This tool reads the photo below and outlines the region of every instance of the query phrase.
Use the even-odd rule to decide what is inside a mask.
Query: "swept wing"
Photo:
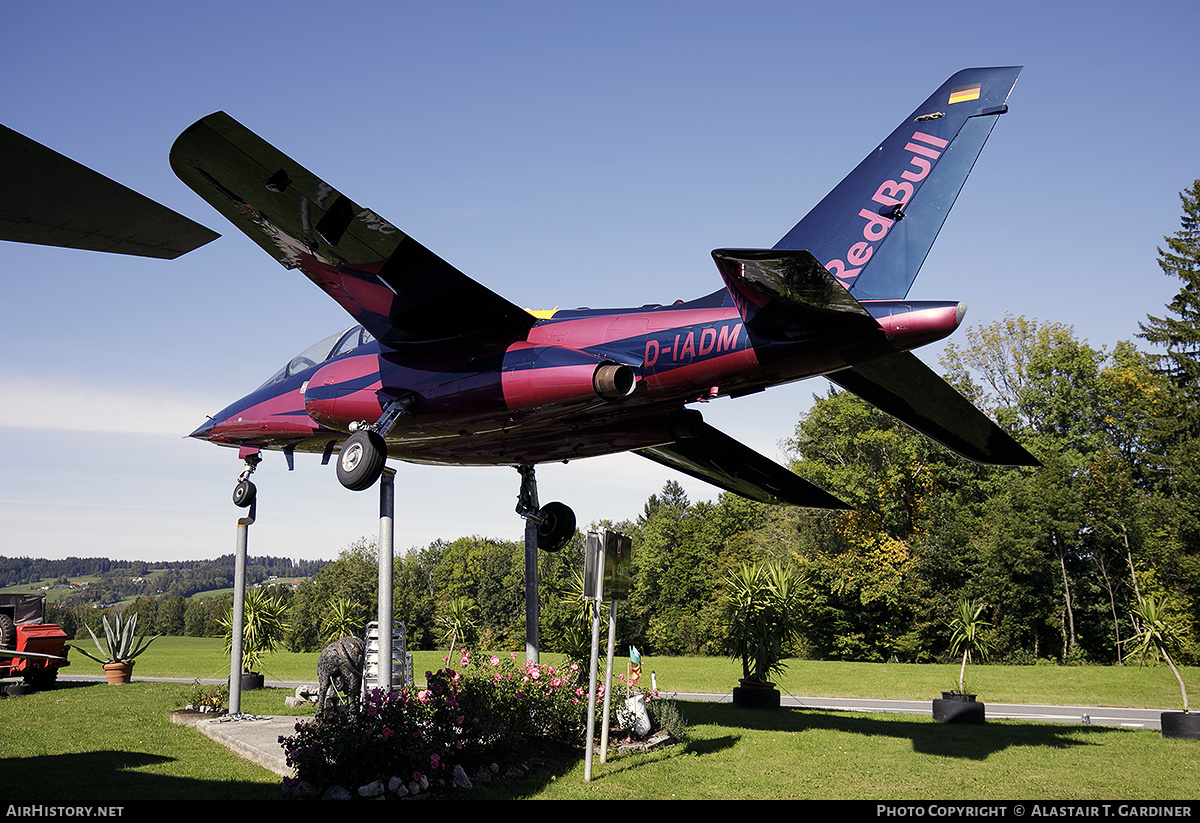
[[[385,345],[395,348],[460,340],[483,334],[526,330],[536,321],[532,315],[471,279],[370,210],[361,207],[221,111],[193,123],[176,141],[170,154],[174,170],[181,179],[285,267],[299,269]]]

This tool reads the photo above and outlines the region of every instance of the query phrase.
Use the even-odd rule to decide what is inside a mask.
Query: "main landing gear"
[[[339,482],[346,488],[353,491],[363,491],[373,486],[384,470],[387,458],[386,437],[400,417],[410,413],[410,409],[415,401],[413,395],[405,395],[387,404],[381,417],[373,425],[364,421],[352,424],[350,428],[352,434],[342,445],[337,462],[336,469]]]
[[[345,488],[355,491],[362,491],[372,486],[381,475],[387,459],[386,441],[379,433],[371,429],[363,428],[355,432],[344,442],[337,460],[336,469],[338,480]]]
[[[572,509],[561,502],[551,502],[543,506],[538,506],[537,489],[534,466],[530,465],[523,465],[516,467],[521,475],[521,488],[516,512],[530,523],[536,525],[536,547],[549,552],[556,552],[563,548],[574,535],[576,527],[576,518]]]

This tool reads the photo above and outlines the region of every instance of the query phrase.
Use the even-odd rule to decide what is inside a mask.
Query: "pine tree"
[[[1158,248],[1158,264],[1165,274],[1183,280],[1183,286],[1168,307],[1168,317],[1148,316],[1148,322],[1140,324],[1142,338],[1155,345],[1166,349],[1166,354],[1159,357],[1159,364],[1178,386],[1193,402],[1200,398],[1200,180],[1196,180],[1190,188],[1180,193],[1183,209],[1180,229],[1175,235],[1164,238],[1168,249]]]

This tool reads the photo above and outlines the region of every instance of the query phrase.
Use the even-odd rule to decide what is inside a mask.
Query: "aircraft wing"
[[[219,237],[217,233],[5,126],[0,126],[0,240],[167,259],[175,258]]]
[[[636,450],[637,454],[731,492],[763,503],[825,509],[851,509],[849,505],[770,459],[698,419],[689,435],[666,445]]]
[[[1039,461],[968,400],[911,353],[903,352],[866,362],[851,368],[824,375],[831,381],[852,392],[881,410],[964,457],[978,463],[1018,466],[1039,466]]]
[[[172,147],[171,160],[177,176],[284,266],[298,269],[336,301],[376,338],[391,348],[449,342],[481,334],[529,329],[536,318],[468,277],[368,209],[359,206],[221,111],[203,118],[183,132]]]

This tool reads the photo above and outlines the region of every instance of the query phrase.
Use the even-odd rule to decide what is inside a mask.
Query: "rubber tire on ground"
[[[232,497],[234,504],[241,508],[246,508],[253,504],[256,498],[256,487],[250,480],[241,480],[236,485]]]
[[[933,720],[937,722],[967,724],[985,724],[985,703],[961,699],[937,699],[933,700],[932,714]]]
[[[574,535],[576,526],[576,518],[572,509],[561,502],[551,502],[540,508],[538,513],[541,519],[538,525],[537,546],[541,549],[548,552],[556,552],[563,548]]]
[[[36,691],[45,691],[55,688],[57,684],[58,673],[57,669],[44,670],[29,672],[24,675],[24,682]]]
[[[337,459],[337,474],[339,482],[346,488],[355,491],[360,491],[370,488],[380,476],[386,463],[387,456],[386,443],[376,431],[362,430],[351,435],[343,444]]]
[[[1160,716],[1161,733],[1164,738],[1177,738],[1200,739],[1200,713],[1193,712],[1163,712]]]
[[[781,694],[776,688],[758,688],[741,686],[733,688],[732,699],[733,705],[742,708],[773,709],[779,708],[781,704]]]
[[[16,636],[16,631],[14,622],[7,614],[0,614],[0,647],[15,650]]]

